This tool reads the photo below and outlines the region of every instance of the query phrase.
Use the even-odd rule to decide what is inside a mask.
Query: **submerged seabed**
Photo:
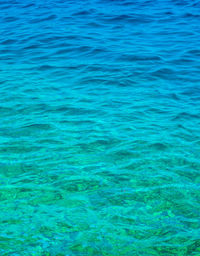
[[[0,122],[0,256],[71,256],[75,255],[124,256],[200,256],[200,159],[200,40],[200,2],[192,0],[144,1],[122,1],[100,0],[70,1],[54,0],[38,1],[5,0],[0,2]]]

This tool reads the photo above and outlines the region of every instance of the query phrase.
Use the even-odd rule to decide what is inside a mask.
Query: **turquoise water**
[[[94,256],[200,256],[200,103],[200,29],[200,5],[198,1],[170,0],[166,1],[92,0],[79,1],[47,0],[42,1],[2,0],[0,4],[0,182],[0,255],[5,256]]]

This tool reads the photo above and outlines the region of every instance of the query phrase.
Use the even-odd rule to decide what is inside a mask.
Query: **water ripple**
[[[87,255],[112,256],[116,255],[161,256],[196,256],[200,255],[199,216],[200,208],[199,177],[200,163],[199,159],[200,145],[200,107],[199,72],[200,62],[199,37],[199,2],[195,0],[138,1],[120,0],[71,1],[55,0],[22,2],[17,0],[0,1],[0,96],[1,100],[0,111],[1,122],[0,131],[0,210],[1,214],[0,235],[0,255],[27,256],[33,255],[42,256]]]

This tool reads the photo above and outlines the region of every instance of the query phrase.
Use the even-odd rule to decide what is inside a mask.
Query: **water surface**
[[[0,199],[0,255],[5,256],[94,256],[200,256],[200,250],[200,162],[199,158],[200,154],[200,41],[200,3],[194,0],[133,1],[125,0],[85,0],[75,1],[52,0],[38,1],[5,0],[0,2]]]

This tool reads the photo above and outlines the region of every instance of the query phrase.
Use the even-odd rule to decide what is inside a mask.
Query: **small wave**
[[[29,21],[31,24],[43,22],[53,20],[54,20],[58,17],[55,15],[49,15],[49,16],[42,18],[36,18]]]
[[[24,129],[33,129],[36,130],[34,129],[39,130],[47,130],[51,129],[51,125],[47,124],[37,123],[34,124],[26,125],[21,128]]]
[[[150,56],[152,55],[147,56],[137,55],[128,54],[124,54],[118,58],[118,60],[127,61],[132,61],[130,62],[135,61],[158,61],[162,60],[161,57],[157,56]]]

